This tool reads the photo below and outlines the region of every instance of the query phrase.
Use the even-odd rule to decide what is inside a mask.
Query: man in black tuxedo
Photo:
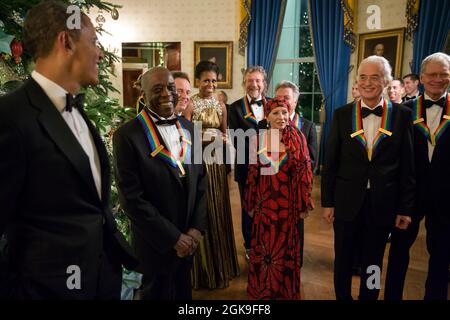
[[[428,275],[425,288],[425,299],[434,299],[447,300],[448,286],[447,280],[450,257],[450,212],[447,206],[447,197],[450,193],[450,171],[448,167],[450,162],[450,107],[450,102],[447,91],[450,83],[450,57],[443,53],[436,53],[429,56],[422,62],[420,79],[424,86],[425,93],[414,100],[407,101],[405,105],[413,110],[412,122],[414,126],[414,148],[416,169],[417,191],[415,202],[415,211],[410,227],[406,230],[393,230],[386,278],[385,299],[401,301],[405,278],[409,262],[409,251],[417,236],[421,220],[426,217],[425,224],[427,232],[427,248],[430,255]]]
[[[88,17],[82,13],[80,29],[68,30],[66,23],[69,16],[66,12],[67,5],[51,1],[42,3],[31,9],[25,20],[23,39],[26,47],[35,60],[35,68],[29,80],[15,92],[0,98],[0,202],[2,206],[0,213],[0,235],[6,233],[8,270],[7,275],[8,297],[15,299],[120,299],[122,272],[121,263],[132,269],[137,263],[122,234],[118,231],[110,207],[110,169],[107,153],[101,138],[83,110],[82,95],[75,96],[81,87],[98,84],[98,64],[103,55],[96,43],[96,32]]]
[[[405,94],[406,95],[402,98],[403,102],[414,99],[418,97],[420,93],[419,90],[419,86],[420,82],[419,79],[419,75],[412,73],[411,73],[404,76],[403,79]]]
[[[411,220],[415,187],[411,111],[402,105],[391,103],[381,95],[391,79],[391,68],[385,57],[371,56],[362,61],[358,70],[358,84],[362,99],[344,106],[335,111],[326,147],[321,189],[322,204],[326,221],[334,225],[335,243],[334,284],[337,299],[351,299],[352,263],[357,242],[362,241],[362,269],[359,299],[368,300],[376,300],[379,294],[381,273],[384,252],[389,232],[394,225],[398,228],[406,229]],[[362,235],[362,240],[357,239],[358,232]]]
[[[183,117],[175,116],[174,111],[177,101],[177,95],[175,83],[170,71],[162,67],[157,67],[150,70],[142,76],[142,85],[146,106],[137,117],[124,125],[116,131],[113,140],[117,180],[121,204],[130,219],[133,244],[141,264],[138,269],[143,275],[143,283],[139,294],[141,299],[187,300],[192,298],[190,271],[192,263],[192,257],[207,223],[206,206],[207,184],[206,170],[202,161],[197,164],[192,161],[194,154],[201,155],[201,139],[194,136],[193,125]]]
[[[259,66],[250,66],[245,71],[243,77],[243,86],[246,92],[245,96],[231,104],[228,110],[228,121],[230,129],[235,130],[231,137],[232,142],[236,150],[235,169],[235,180],[238,184],[241,198],[242,216],[242,229],[247,260],[250,247],[252,220],[243,206],[244,200],[244,190],[246,185],[249,159],[249,140],[251,136],[255,134],[258,128],[258,123],[264,119],[264,108],[266,101],[265,93],[267,86],[267,76],[263,67]],[[240,133],[240,128],[246,134],[245,138]],[[245,139],[245,143],[242,143],[242,139]],[[239,147],[241,144],[245,148]]]

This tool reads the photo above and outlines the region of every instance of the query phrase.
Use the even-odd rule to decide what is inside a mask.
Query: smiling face
[[[259,99],[263,94],[265,89],[264,76],[261,72],[257,71],[250,73],[246,75],[244,84],[246,92],[251,98],[255,99]]]
[[[166,118],[170,117],[174,112],[174,108],[178,101],[178,97],[174,80],[170,72],[166,69],[161,69],[153,71],[149,71],[148,80],[143,81],[143,87],[146,103],[150,109],[160,116]]]
[[[403,79],[404,81],[404,88],[407,95],[410,96],[414,95],[418,90],[419,82],[418,80],[414,80],[410,77],[407,77]]]
[[[450,80],[450,72],[448,64],[444,64],[440,62],[434,62],[432,61],[427,64],[424,70],[420,75],[420,79],[425,89],[425,93],[430,96],[433,100],[439,99],[447,90],[449,86]]]
[[[277,107],[273,109],[272,109],[268,115],[267,120],[271,128],[283,130],[287,125],[289,122],[289,112],[287,108],[283,107]]]
[[[217,76],[216,72],[212,71],[205,71],[200,74],[199,81],[199,93],[202,98],[207,98],[211,97],[214,93],[216,89],[217,85]]]
[[[374,106],[380,101],[384,87],[385,87],[385,81],[381,65],[375,62],[366,62],[368,63],[361,64],[359,69],[358,76],[358,86],[361,97],[364,102],[369,106]]]
[[[391,81],[388,87],[388,91],[389,99],[394,102],[399,103],[403,102],[402,101],[402,97],[404,93],[404,89],[400,81],[398,80],[395,80]]]
[[[185,107],[188,105],[190,98],[191,91],[191,87],[190,82],[185,79],[180,77],[175,79],[175,83],[177,91],[178,97],[178,103],[180,106]]]

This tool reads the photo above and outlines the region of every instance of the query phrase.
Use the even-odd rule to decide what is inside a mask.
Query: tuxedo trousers
[[[425,220],[427,249],[429,253],[428,273],[425,288],[424,300],[447,300],[448,296],[448,276],[450,260],[450,225],[444,223],[431,216],[426,216]]]
[[[369,188],[365,196],[361,210],[353,220],[349,221],[337,218],[336,217],[333,224],[335,233],[334,242],[335,255],[334,270],[334,281],[336,300],[352,300],[351,290],[352,278],[352,268],[354,257],[359,245],[361,245],[361,281],[359,291],[359,300],[377,300],[380,290],[381,274],[384,252],[386,245],[388,236],[391,228],[385,226],[377,225],[375,219],[376,215],[371,204],[371,193]]]
[[[419,230],[421,221],[424,217],[417,217],[415,220],[414,217],[406,230],[399,229],[394,227],[391,233],[391,241],[385,283],[385,295],[384,293],[385,300],[403,300],[403,294],[405,279],[407,273],[410,257],[410,249],[416,240]]]

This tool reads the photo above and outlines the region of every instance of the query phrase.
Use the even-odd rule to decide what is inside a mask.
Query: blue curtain
[[[325,148],[325,142],[328,135],[334,110],[347,103],[347,92],[349,68],[350,55],[351,51],[349,46],[344,41],[344,16],[340,1],[332,0],[309,0],[314,51],[319,79],[325,102],[325,120],[321,134],[321,144],[319,158],[319,165],[323,163]]]
[[[427,56],[433,53],[438,52],[443,50],[448,33],[450,29],[450,0],[421,0],[419,10],[418,25],[414,34],[413,47],[413,60],[412,71],[416,73],[420,73],[420,66],[423,59]]]
[[[256,65],[260,65],[266,70],[268,77],[268,84],[270,81],[276,57],[276,50],[278,46],[279,38],[281,31],[286,0],[253,0],[251,6],[251,20],[248,27],[247,60],[247,66]]]

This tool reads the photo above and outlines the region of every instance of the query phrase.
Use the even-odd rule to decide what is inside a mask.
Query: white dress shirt
[[[73,108],[72,112],[65,111],[66,103],[66,97],[67,91],[56,83],[52,81],[34,70],[31,75],[33,79],[37,82],[57,109],[75,137],[88,157],[92,175],[98,195],[101,200],[101,168],[99,158],[92,135],[85,121],[77,108]]]
[[[263,105],[259,106],[259,105],[254,103],[250,105],[252,111],[255,117],[258,122],[264,119],[264,109]],[[249,104],[252,100],[252,99],[247,93],[247,98],[249,102]],[[258,99],[255,99],[258,101],[262,99],[261,95]]]
[[[175,124],[171,125],[160,125],[156,124],[157,120],[154,116],[150,114],[150,115],[158,130],[166,146],[171,153],[175,158],[175,159],[180,160],[180,154],[181,148],[180,135],[177,127]],[[158,117],[163,120],[170,119],[171,117],[168,118]]]
[[[371,150],[372,153],[372,151],[374,140],[377,135],[379,129],[381,125],[381,117],[377,116],[374,114],[370,114],[370,115],[362,119],[362,123],[364,131],[364,135],[366,140],[367,145],[367,149]],[[361,107],[371,109],[371,108],[366,105],[363,99],[361,99]],[[381,105],[382,107],[384,104],[384,98],[382,97],[380,101],[377,105],[377,106]],[[367,188],[370,189],[370,180],[368,180]]]
[[[426,109],[426,113],[427,125],[430,131],[430,134],[433,135],[438,127],[439,126],[443,110],[443,108],[438,105],[434,104],[429,108]],[[430,141],[428,141],[428,154],[429,162],[431,162],[435,146],[432,145]],[[432,99],[425,93],[424,95],[424,99],[435,101]],[[446,92],[444,94],[441,98],[446,96]]]

